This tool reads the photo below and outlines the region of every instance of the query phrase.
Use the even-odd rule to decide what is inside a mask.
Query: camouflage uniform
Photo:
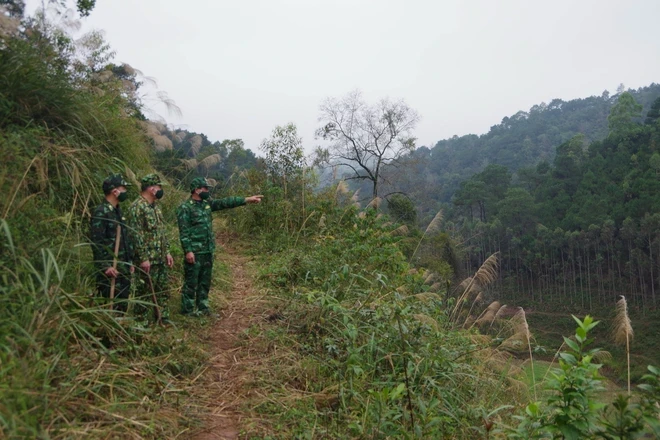
[[[114,294],[115,300],[114,309],[125,313],[127,309],[127,301],[130,290],[130,269],[133,257],[133,252],[126,222],[119,205],[115,207],[105,199],[92,213],[90,224],[90,235],[94,260],[97,292],[100,297],[109,298],[111,287],[111,278],[104,273],[108,268],[113,266],[115,241],[118,224],[120,228],[120,245],[117,260],[117,270],[120,274],[115,281],[115,290]],[[103,184],[104,193],[121,186],[130,186],[121,175],[115,174],[106,179]]]
[[[136,266],[145,261],[149,261],[151,266],[148,274],[138,268],[138,282],[136,288],[136,299],[152,304],[152,288],[159,306],[162,320],[169,320],[169,290],[167,273],[166,258],[169,253],[169,244],[165,234],[165,225],[161,209],[156,203],[150,203],[141,196],[129,206],[128,215],[135,250],[134,259]],[[155,185],[161,185],[160,178],[154,174],[149,174],[141,179],[142,189]],[[135,313],[144,320],[148,322],[149,307],[142,305],[136,305]]]
[[[177,210],[177,216],[180,238],[184,255],[192,251],[195,256],[195,262],[191,264],[184,260],[184,274],[185,278],[182,293],[182,314],[191,314],[196,306],[199,313],[206,314],[210,312],[208,298],[211,280],[213,264],[213,255],[215,248],[215,239],[212,228],[212,212],[220,210],[234,208],[246,204],[244,197],[228,197],[223,199],[213,200],[198,200],[190,199],[181,204]],[[205,178],[194,178],[191,184],[191,192],[198,188],[209,187]]]

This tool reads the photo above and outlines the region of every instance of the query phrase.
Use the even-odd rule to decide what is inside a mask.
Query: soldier
[[[160,318],[162,323],[169,324],[169,310],[168,306],[169,292],[167,278],[167,268],[173,267],[173,259],[169,252],[169,244],[165,234],[165,226],[161,209],[156,202],[163,197],[162,182],[157,174],[148,174],[141,179],[141,195],[131,205],[128,212],[129,222],[134,239],[135,253],[134,260],[139,267],[139,282],[136,290],[138,300],[152,302],[155,296],[154,315],[156,321]],[[148,308],[139,304],[136,308],[136,314],[145,321],[149,321]]]
[[[197,177],[190,184],[191,198],[180,205],[177,211],[177,217],[182,248],[185,255],[184,268],[185,281],[182,291],[182,305],[181,314],[186,315],[210,315],[208,296],[211,281],[213,262],[213,255],[215,248],[215,241],[212,229],[212,212],[241,206],[247,203],[260,203],[263,196],[259,195],[247,197],[231,197],[215,200],[209,199],[209,185],[206,179]]]
[[[133,253],[125,218],[122,214],[119,204],[126,200],[128,184],[120,174],[113,174],[104,180],[102,186],[105,196],[105,201],[96,208],[91,217],[90,227],[92,247],[96,272],[97,295],[108,299],[111,295],[111,285],[114,278],[114,296],[113,307],[121,313],[125,313],[127,309],[127,301],[130,289],[130,275],[134,270],[132,263]],[[115,255],[115,247],[118,246],[118,251]]]

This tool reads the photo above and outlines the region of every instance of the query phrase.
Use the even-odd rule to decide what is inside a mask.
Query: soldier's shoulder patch
[[[211,209],[211,206],[210,205],[206,205],[205,208],[206,209]]]

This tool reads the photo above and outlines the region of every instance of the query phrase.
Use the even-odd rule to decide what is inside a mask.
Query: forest
[[[660,437],[660,381],[657,312],[660,289],[660,216],[657,191],[660,168],[660,89],[658,85],[569,101],[557,99],[505,118],[487,133],[444,139],[431,148],[415,145],[415,128],[421,116],[403,100],[384,98],[372,104],[357,91],[319,103],[318,150],[307,158],[295,122],[277,126],[254,153],[239,139],[217,140],[147,117],[146,76],[133,66],[115,62],[115,53],[99,31],[77,36],[61,17],[94,15],[95,1],[54,2],[30,16],[21,0],[1,0],[0,9],[0,255],[0,438],[255,438],[422,438],[627,439]],[[171,325],[139,326],[133,312],[144,303],[130,295],[126,317],[97,295],[89,226],[93,210],[104,199],[100,184],[112,173],[121,173],[128,182],[128,198],[138,198],[141,177],[156,172],[166,183],[160,205],[174,263],[166,278],[171,290]],[[190,185],[195,177],[206,177],[213,198],[262,193],[264,202],[214,216],[216,250],[210,300],[220,316],[192,317],[178,313],[185,261],[177,227],[176,208],[191,198]],[[175,112],[178,106],[158,89],[155,97]]]

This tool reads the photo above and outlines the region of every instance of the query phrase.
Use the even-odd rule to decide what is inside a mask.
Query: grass
[[[644,317],[639,313],[631,313],[630,317],[633,329],[644,329],[635,333],[635,338],[630,347],[631,365],[631,379],[634,385],[645,373],[647,365],[660,365],[660,352],[657,348],[660,344],[660,313],[656,311],[649,311]],[[563,335],[570,334],[574,322],[569,311],[562,312],[560,307],[554,307],[555,312],[546,312],[542,309],[529,305],[527,317],[531,330],[534,334],[538,344],[544,348],[546,353],[541,359],[554,354],[563,342]],[[614,320],[614,305],[609,309],[602,309],[591,314],[603,324],[593,329],[594,346],[601,347],[612,355],[612,359],[607,362],[602,372],[611,380],[617,383],[624,384],[626,380],[626,355],[625,346],[621,347],[613,342],[611,336]],[[573,312],[579,315],[579,311]]]

